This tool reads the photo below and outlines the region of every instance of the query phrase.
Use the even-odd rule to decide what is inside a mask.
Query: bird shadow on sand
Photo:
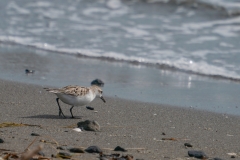
[[[57,115],[50,115],[44,114],[46,115],[36,115],[32,116],[22,117],[20,118],[35,118],[50,119],[64,119],[62,120],[67,119],[82,119],[82,116],[76,116],[73,118],[69,116],[66,116],[66,118],[61,116],[61,117]]]

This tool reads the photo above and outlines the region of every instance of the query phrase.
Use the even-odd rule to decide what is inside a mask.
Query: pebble
[[[39,134],[35,133],[31,133],[31,136],[41,136]]]
[[[0,138],[0,143],[4,143],[4,140]]]
[[[118,151],[127,152],[127,150],[119,146],[117,146],[114,150],[114,151]]]
[[[62,150],[66,150],[68,148],[65,146],[58,146],[57,149]]]
[[[69,151],[75,153],[84,153],[85,151],[81,148],[70,148]]]
[[[99,79],[96,79],[92,81],[91,84],[92,85],[96,85],[100,87],[103,87],[104,86],[104,82],[103,81]]]
[[[94,108],[89,106],[86,106],[86,108],[90,110],[94,110]]]
[[[26,69],[25,72],[27,74],[32,74],[36,71],[32,70]]]
[[[184,143],[184,146],[187,147],[194,147],[189,143]]]
[[[103,151],[97,146],[91,146],[86,149],[85,150],[86,152],[91,153],[100,153]]]
[[[187,152],[189,153],[187,154],[191,157],[194,157],[200,159],[207,158],[206,154],[202,151],[200,151],[191,150]]]
[[[100,125],[97,123],[99,122],[87,120],[86,121],[80,122],[77,123],[78,127],[79,128],[83,129],[87,131],[96,131],[94,132],[99,131],[100,131]]]

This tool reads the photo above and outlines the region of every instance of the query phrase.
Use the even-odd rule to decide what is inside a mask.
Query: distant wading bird
[[[81,106],[85,105],[89,103],[95,99],[95,97],[99,97],[105,104],[106,102],[102,95],[103,91],[102,90],[99,86],[93,85],[89,87],[74,86],[70,85],[65,87],[57,89],[47,88],[43,88],[47,90],[46,91],[56,94],[58,98],[56,98],[57,103],[59,108],[59,116],[61,116],[61,115],[66,118],[62,111],[62,110],[59,104],[59,99],[63,102],[72,106],[70,109],[70,112],[72,116],[73,119],[74,117],[72,113],[72,110],[74,106]]]

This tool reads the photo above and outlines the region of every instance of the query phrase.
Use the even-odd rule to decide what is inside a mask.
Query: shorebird
[[[61,116],[61,115],[66,118],[62,111],[62,110],[59,104],[59,99],[63,102],[67,104],[73,106],[70,108],[70,112],[73,119],[74,117],[72,113],[72,110],[74,106],[81,106],[85,105],[89,103],[95,99],[95,97],[99,97],[105,104],[106,102],[102,95],[103,91],[102,90],[99,86],[93,85],[89,87],[86,87],[69,85],[65,87],[57,89],[51,88],[43,88],[47,90],[46,91],[56,94],[57,98],[56,99],[59,109],[59,116]]]

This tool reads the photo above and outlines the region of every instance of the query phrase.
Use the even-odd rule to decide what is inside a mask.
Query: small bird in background
[[[70,109],[70,112],[73,119],[74,117],[72,113],[72,110],[74,106],[82,106],[87,104],[94,100],[97,97],[101,99],[105,104],[106,102],[102,95],[103,91],[102,90],[99,86],[93,85],[89,87],[86,87],[69,85],[65,87],[57,89],[47,88],[43,88],[47,90],[46,91],[56,94],[58,98],[56,98],[57,103],[59,108],[59,116],[61,116],[61,115],[66,118],[62,111],[62,110],[59,104],[59,99],[63,102],[72,106]]]

